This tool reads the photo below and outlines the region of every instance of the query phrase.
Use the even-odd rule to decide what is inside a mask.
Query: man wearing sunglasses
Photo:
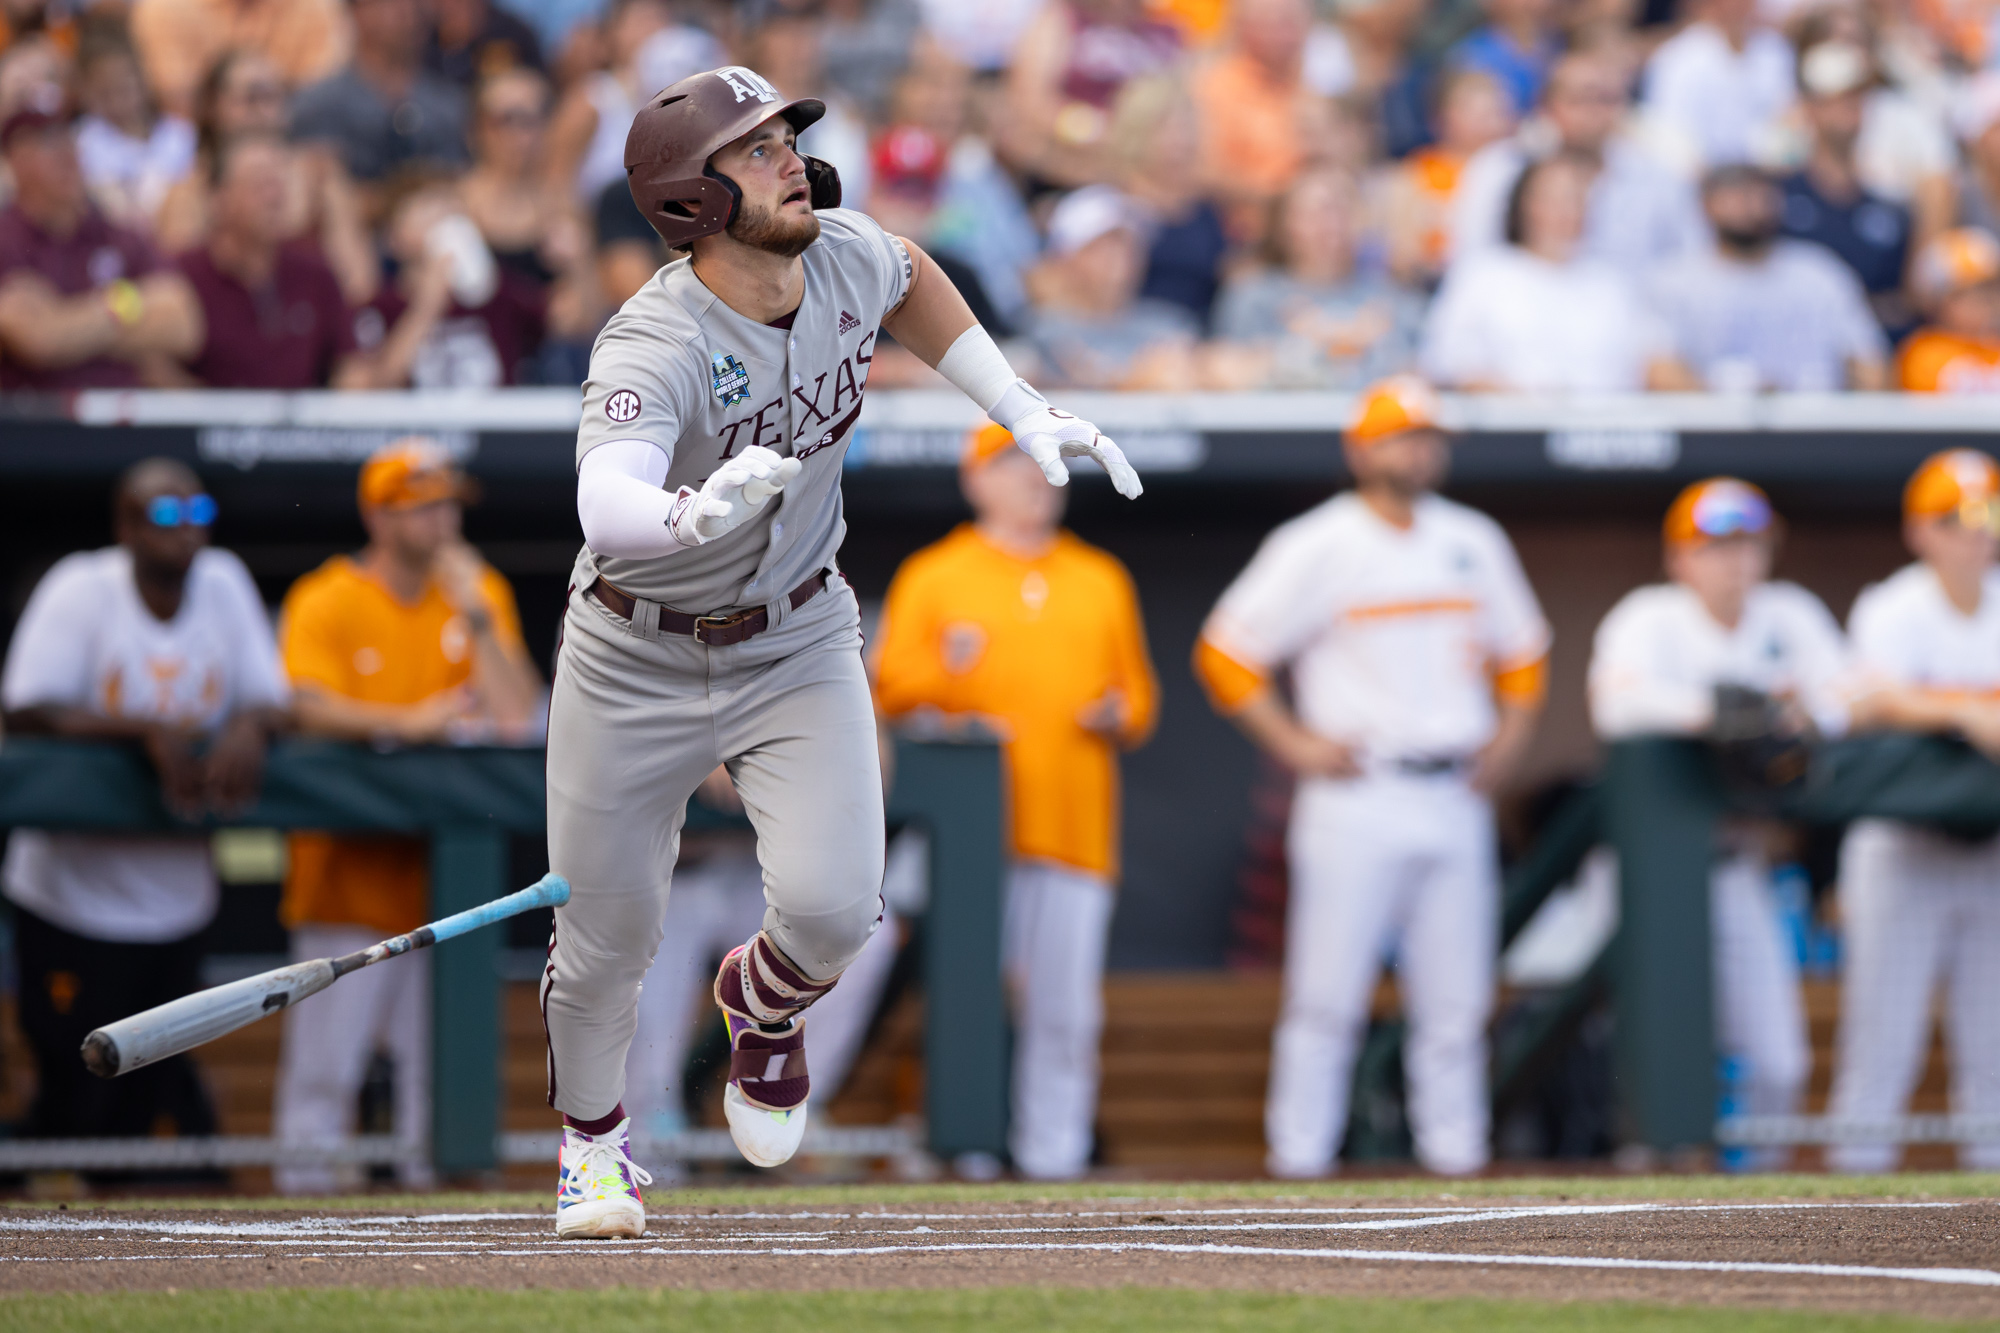
[[[281,720],[286,691],[264,605],[240,559],[207,545],[217,506],[185,466],[157,458],[135,465],[120,482],[113,512],[117,546],[67,555],[52,568],[33,592],[8,650],[0,692],[8,732],[138,742],[153,763],[169,808],[186,817],[241,809],[256,797],[268,735]],[[42,1073],[30,1131],[54,1137],[151,1134],[162,1115],[184,1135],[214,1132],[214,1115],[186,1057],[176,1057],[109,1083],[88,1076],[75,1054],[90,1029],[200,988],[200,952],[194,939],[215,913],[219,892],[203,836],[134,837],[20,830],[11,839],[0,878],[13,905],[22,1028]]]
[[[1853,824],[1842,849],[1841,909],[1846,949],[1838,1061],[1829,1110],[1838,1117],[1881,1122],[1903,1114],[1928,1052],[1932,990],[1945,984],[1954,1112],[1980,1118],[2000,1113],[2000,838],[1970,843],[1913,823],[1869,818]],[[1991,757],[2000,758],[2000,574],[1994,570],[2000,530],[2000,465],[1982,451],[1950,450],[1930,457],[1911,478],[1904,493],[1905,539],[1918,561],[1860,594],[1850,618],[1856,672],[1863,692],[1854,704],[1856,726],[1958,735]],[[1829,1166],[1844,1171],[1885,1171],[1895,1168],[1899,1148],[1891,1144],[1843,1144],[1828,1149]],[[2000,1144],[1961,1147],[1961,1168],[2000,1170]]]
[[[1769,579],[1777,538],[1777,520],[1763,491],[1741,480],[1718,476],[1687,487],[1672,504],[1664,524],[1667,582],[1635,589],[1616,605],[1596,631],[1589,677],[1589,700],[1594,729],[1605,741],[1643,735],[1701,736],[1715,721],[1717,689],[1740,686],[1776,699],[1794,730],[1839,734],[1848,724],[1842,687],[1846,651],[1838,625],[1819,599],[1801,586]],[[1749,1114],[1787,1114],[1794,1110],[1810,1071],[1810,1053],[1795,952],[1784,931],[1772,893],[1766,845],[1769,827],[1731,823],[1723,831],[1724,858],[1711,874],[1710,895],[1720,1049],[1736,1070],[1733,1080]]]

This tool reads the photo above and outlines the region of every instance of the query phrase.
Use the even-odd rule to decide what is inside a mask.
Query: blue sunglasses
[[[1709,538],[1760,534],[1771,528],[1772,516],[1770,506],[1760,495],[1743,487],[1717,485],[1696,499],[1691,516],[1696,531]]]
[[[218,510],[216,501],[206,493],[183,498],[176,496],[157,496],[148,503],[146,512],[148,520],[157,527],[170,528],[181,526],[208,527],[214,523]]]

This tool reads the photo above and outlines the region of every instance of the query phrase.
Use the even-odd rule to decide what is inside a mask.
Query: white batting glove
[[[1090,422],[1053,408],[1044,408],[1019,419],[1009,428],[1019,446],[1040,465],[1051,485],[1066,486],[1070,475],[1063,458],[1088,456],[1098,462],[1109,476],[1115,489],[1128,499],[1139,497],[1144,487],[1120,448]]]
[[[670,511],[669,526],[675,538],[685,546],[694,546],[716,539],[743,523],[801,473],[803,465],[797,458],[783,457],[765,446],[753,446],[725,462],[707,478],[698,492],[682,486]]]
[[[1119,494],[1131,500],[1143,493],[1143,486],[1121,449],[1090,422],[1052,407],[1021,380],[993,408],[992,418],[1006,426],[1018,445],[1039,464],[1051,485],[1064,486],[1069,482],[1069,470],[1063,458],[1088,456],[1101,464]]]

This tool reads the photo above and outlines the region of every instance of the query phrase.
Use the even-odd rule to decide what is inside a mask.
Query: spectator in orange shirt
[[[1263,221],[1260,211],[1270,198],[1282,192],[1304,165],[1310,143],[1299,127],[1310,118],[1312,94],[1303,80],[1303,59],[1312,16],[1305,0],[1238,0],[1233,17],[1234,39],[1231,50],[1195,76],[1192,91],[1203,121],[1201,171],[1218,195],[1244,206],[1236,220],[1243,235],[1254,234]]]
[[[1916,392],[1985,393],[2000,391],[2000,240],[1981,228],[1967,227],[1948,231],[1928,243],[1920,253],[1911,284],[1932,319],[1904,342],[1897,356],[1897,380],[1903,389]]]
[[[275,64],[294,88],[327,76],[343,65],[352,43],[348,7],[339,0],[135,0],[129,17],[132,37],[142,59],[151,91],[169,113],[192,117],[196,91],[211,66],[224,52],[237,48],[256,49]]]
[[[1457,70],[1444,79],[1437,98],[1438,141],[1408,155],[1388,173],[1382,202],[1390,271],[1401,281],[1433,288],[1442,277],[1450,252],[1451,208],[1464,167],[1476,152],[1511,135],[1515,119],[1506,92],[1490,73],[1470,68]]]
[[[891,719],[924,712],[984,721],[1005,740],[1013,862],[1007,881],[1003,951],[1017,1019],[1010,1146],[1016,1168],[1034,1179],[1081,1175],[1090,1159],[1102,1015],[1101,976],[1118,872],[1119,808],[1117,751],[1141,744],[1155,723],[1157,690],[1134,588],[1121,563],[1059,527],[1066,492],[1052,488],[1004,429],[988,426],[969,440],[960,479],[975,520],[907,559],[891,583],[873,653],[878,706]]]
[[[459,536],[463,480],[433,442],[411,436],[380,451],[361,469],[358,504],[370,541],[357,557],[337,556],[293,585],[281,613],[280,644],[302,731],[325,737],[396,745],[529,740],[535,728],[542,684],[524,646],[510,586]],[[275,1113],[277,1137],[289,1145],[326,1146],[345,1138],[370,1055],[381,1045],[395,1064],[395,1133],[412,1144],[427,1136],[429,1113],[429,983],[427,955],[416,954],[355,977],[287,1014]],[[292,834],[281,912],[297,959],[336,956],[421,925],[427,916],[427,850],[420,838],[360,837],[304,832]],[[345,1183],[333,1168],[292,1165],[279,1168],[275,1182],[283,1192],[322,1192]],[[415,1152],[398,1168],[405,1185],[424,1184],[428,1169]]]

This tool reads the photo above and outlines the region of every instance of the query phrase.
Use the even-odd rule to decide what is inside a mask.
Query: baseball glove
[[[1808,772],[1814,735],[1810,723],[1803,721],[1780,700],[1764,692],[1738,685],[1722,684],[1715,687],[1714,717],[1705,738],[1715,753],[1720,775],[1730,788],[1776,793],[1802,783]]]

